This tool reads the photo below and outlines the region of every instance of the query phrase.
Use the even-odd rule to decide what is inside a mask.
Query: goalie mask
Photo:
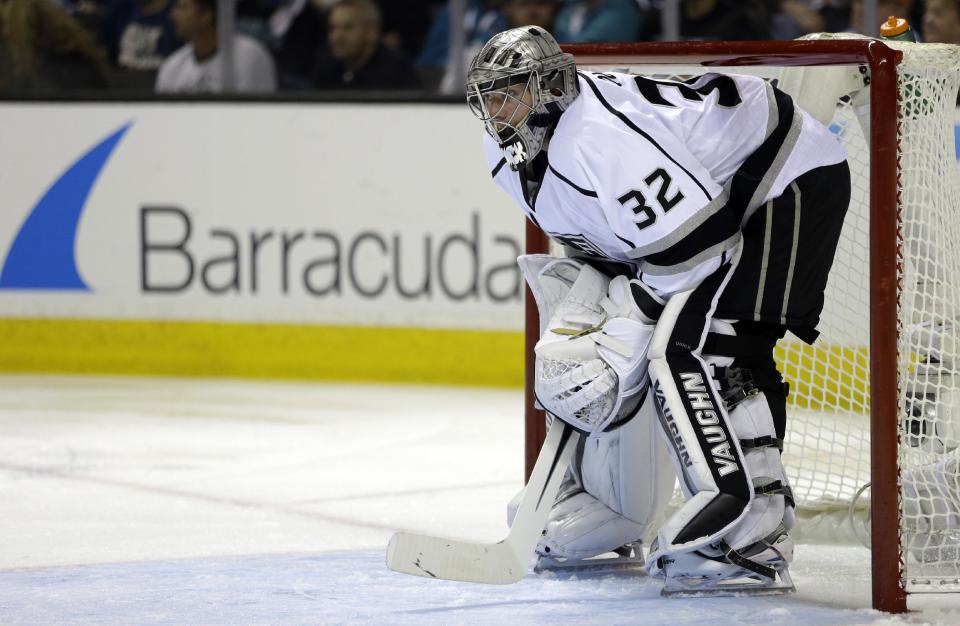
[[[535,157],[541,150],[549,128],[560,114],[571,104],[578,94],[576,70],[572,54],[563,53],[556,41],[547,31],[535,26],[526,26],[501,32],[490,39],[472,61],[466,79],[467,101],[473,113],[485,123],[486,132],[499,143],[508,164],[514,171]]]

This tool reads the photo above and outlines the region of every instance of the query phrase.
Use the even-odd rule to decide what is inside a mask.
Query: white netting
[[[908,586],[935,584],[941,589],[960,588],[960,447],[960,353],[956,350],[960,307],[960,185],[954,140],[955,103],[960,82],[960,46],[890,43],[905,54],[898,71],[901,103],[900,136],[900,175],[902,267],[899,319],[899,362],[888,365],[899,369],[901,420],[900,459],[902,476],[903,517],[901,525]],[[869,367],[870,291],[869,250],[869,91],[868,87],[856,95],[833,100],[831,126],[849,152],[854,194],[827,290],[818,343],[813,347],[788,338],[777,348],[776,358],[790,387],[788,430],[784,459],[802,518],[810,529],[828,517],[832,527],[852,519],[855,524],[835,534],[839,538],[868,537],[870,462]],[[759,67],[713,68],[709,71],[752,73],[776,80],[807,109],[822,109],[822,95],[856,84],[857,68],[785,68]],[[708,69],[692,65],[648,66],[618,64],[616,69],[673,79],[685,79]]]
[[[960,194],[953,128],[960,69],[960,57],[955,46],[902,46],[905,56],[898,83],[902,100],[900,140],[902,227],[904,245],[903,288],[900,304],[899,370],[902,416],[899,456],[902,479],[902,511],[901,536],[904,544],[907,581],[912,585],[932,584],[936,587],[960,589],[960,537],[957,447],[960,436],[960,375],[957,346],[957,318],[960,308]]]

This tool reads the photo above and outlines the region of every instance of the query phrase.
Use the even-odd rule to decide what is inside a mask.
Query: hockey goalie
[[[583,435],[536,549],[542,565],[568,564],[609,552],[638,556],[637,545],[652,536],[643,554],[646,572],[664,580],[666,593],[789,590],[794,503],[780,458],[785,434],[787,389],[773,359],[773,347],[788,331],[809,344],[815,341],[826,285],[850,196],[850,175],[843,149],[831,132],[773,85],[752,76],[710,74],[679,83],[614,72],[580,71],[546,31],[532,26],[497,33],[479,52],[467,73],[467,98],[472,112],[484,122],[486,155],[493,180],[511,196],[528,218],[569,251],[566,257],[521,257],[521,266],[540,308],[542,327],[536,350],[536,396],[542,408]],[[684,494],[684,505],[668,515],[665,510],[675,478]]]

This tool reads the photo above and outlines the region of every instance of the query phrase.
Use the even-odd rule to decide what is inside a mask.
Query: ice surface
[[[912,598],[920,612],[894,618],[870,610],[869,551],[855,546],[799,545],[793,572],[798,594],[771,598],[661,599],[658,583],[637,574],[531,574],[514,586],[489,586],[428,580],[389,572],[383,564],[385,543],[394,529],[434,533],[492,542],[505,535],[505,504],[520,486],[522,469],[522,399],[519,391],[158,379],[0,376],[0,624],[578,624],[879,624],[960,623],[960,597]]]

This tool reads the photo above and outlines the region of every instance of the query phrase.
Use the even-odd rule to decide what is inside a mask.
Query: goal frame
[[[648,42],[625,44],[583,44],[563,46],[563,50],[574,55],[578,66],[629,64],[633,66],[674,64],[701,65],[705,67],[863,65],[869,68],[871,94],[870,105],[869,223],[870,258],[870,361],[871,547],[872,603],[875,609],[895,613],[906,612],[907,607],[899,525],[902,513],[900,504],[898,367],[898,306],[902,287],[903,263],[899,171],[900,101],[896,73],[903,54],[874,39],[820,41]],[[546,432],[544,413],[536,408],[533,390],[534,347],[539,337],[539,317],[530,289],[525,292],[525,475],[528,479]],[[545,253],[550,242],[546,234],[528,221],[525,240],[527,253]]]

